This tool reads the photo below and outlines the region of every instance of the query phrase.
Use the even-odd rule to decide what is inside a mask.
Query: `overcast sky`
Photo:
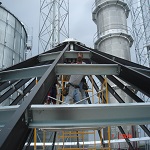
[[[73,38],[74,38],[88,46],[93,48],[93,39],[94,35],[96,32],[96,26],[94,22],[92,20],[92,6],[94,2],[94,0],[70,0],[70,6],[69,4],[70,9],[69,13],[70,17],[69,16],[70,24],[70,31],[69,29],[70,37]],[[22,22],[27,26],[29,27],[33,27],[33,55],[37,54],[38,52],[38,38],[39,26],[40,6],[40,0],[0,0],[5,8],[6,8],[11,12]]]

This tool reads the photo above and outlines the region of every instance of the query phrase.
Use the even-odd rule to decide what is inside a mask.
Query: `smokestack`
[[[95,0],[95,6],[92,14],[93,20],[96,23],[97,27],[97,37],[94,45],[96,49],[97,49],[106,53],[108,53],[125,59],[130,60],[130,48],[132,45],[133,41],[132,37],[128,34],[127,21],[128,20],[126,20],[129,14],[129,8],[126,3],[123,2],[123,0]]]
[[[128,33],[127,20],[129,13],[129,8],[127,4],[122,0],[95,0],[95,4],[93,8],[92,17],[93,20],[97,26],[97,32],[96,39],[94,45],[95,49],[124,59],[129,60],[131,59],[130,52],[130,47],[131,47],[133,43],[133,39],[132,38]],[[112,82],[108,81],[111,86],[117,93],[126,103],[130,103],[133,102],[131,98],[127,95],[115,85]],[[121,136],[124,137],[124,135],[122,135],[118,129],[118,127],[111,127],[111,138],[114,139],[121,138]],[[130,136],[127,138],[131,138],[133,129],[131,126],[124,126],[123,128],[126,134]],[[109,94],[109,103],[118,103],[118,102],[114,97],[113,95]],[[128,147],[126,144],[121,144],[120,147],[123,148]],[[104,130],[104,137],[107,137],[107,132],[108,131]],[[111,145],[112,148],[117,148],[116,145]],[[126,86],[129,86],[124,83],[124,82],[120,81]]]

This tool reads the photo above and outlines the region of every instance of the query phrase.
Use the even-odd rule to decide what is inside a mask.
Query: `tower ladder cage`
[[[134,44],[131,50],[134,51],[136,58],[135,58],[137,63],[145,66],[150,67],[150,18],[150,1],[148,0],[126,0],[127,3],[130,9],[130,12],[131,16],[128,21],[131,24],[132,28],[132,35],[134,39]],[[150,101],[149,97],[146,96],[140,92],[137,92],[137,95],[146,102],[150,102]],[[145,149],[149,149],[150,141],[146,141],[145,144]],[[142,131],[141,128],[138,129],[139,135],[146,136]],[[147,128],[150,128],[149,124],[148,126],[147,124]]]
[[[126,0],[127,3],[130,9],[130,15],[131,15],[128,20],[128,24],[130,24],[132,29],[132,35],[134,39],[134,44],[133,48],[135,52],[136,58],[136,62],[139,64],[144,65],[148,67],[150,67],[149,47],[150,43],[150,14],[149,7],[150,9],[150,4],[149,0]]]
[[[69,37],[69,0],[40,0],[40,9],[39,28],[39,34],[38,39],[39,37],[38,44],[38,53],[44,52],[51,49],[55,46]]]

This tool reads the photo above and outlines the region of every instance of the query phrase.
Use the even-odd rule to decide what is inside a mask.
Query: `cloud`
[[[96,26],[92,20],[92,5],[93,1],[82,1],[76,0],[78,1],[70,1],[70,31],[70,35],[71,37],[75,37],[78,40],[90,47],[93,47],[93,37],[96,31]],[[75,6],[76,8],[76,9],[74,8]]]

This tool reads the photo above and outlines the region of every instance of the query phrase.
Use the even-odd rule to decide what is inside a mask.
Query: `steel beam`
[[[118,65],[112,64],[59,64],[58,66],[57,64],[56,71],[55,69],[57,75],[70,75],[74,74],[91,75],[118,75],[120,71],[120,67]]]
[[[46,71],[50,66],[51,65],[41,65],[43,66],[39,66],[26,68],[17,69],[5,71],[0,72],[0,82],[14,80],[29,79],[27,78],[41,77]]]
[[[90,59],[91,57],[91,53],[88,51],[68,51],[64,53],[64,59],[68,58],[71,59],[76,59],[77,57],[77,53],[79,52],[83,52],[84,57],[83,55],[84,59]],[[54,60],[60,53],[61,52],[54,52],[52,53],[48,53],[40,55],[39,56],[38,60],[39,58],[39,62],[48,61]]]
[[[21,80],[17,83],[15,85],[2,95],[0,97],[0,104],[2,102],[15,92],[21,87],[24,85],[26,84],[24,83],[26,83],[31,79],[23,79],[25,80]]]
[[[53,106],[45,105],[32,105],[31,108],[33,118],[29,125],[30,128],[48,128],[57,129],[76,128],[87,127],[97,128],[105,126],[131,125],[148,124],[150,123],[150,103],[133,103],[131,104],[91,104],[87,105],[83,104],[73,105],[51,105]]]
[[[150,77],[150,69],[146,69],[138,68],[129,66],[125,66],[128,67],[143,74],[149,77]]]
[[[150,137],[150,132],[148,128],[144,125],[140,125],[140,126],[146,134]]]
[[[33,57],[25,61],[19,63],[10,67],[5,69],[4,71],[9,70],[17,69],[22,68],[35,66],[35,65],[39,64],[38,57],[36,56]]]
[[[26,94],[29,93],[30,93],[31,89],[35,86],[36,82],[36,79],[35,79],[23,90],[23,94],[21,94],[9,105],[17,105],[21,99],[23,99]]]
[[[17,109],[19,106],[19,105],[15,106],[8,106],[0,107],[0,129],[2,126],[3,128],[5,124],[9,121],[13,114]]]
[[[0,92],[7,88],[16,82],[17,81],[8,81],[6,82],[1,85],[0,86]]]
[[[136,94],[133,93],[135,92],[133,92],[126,86],[114,77],[112,76],[107,76],[107,78],[113,82],[115,84],[123,91],[128,95],[135,101],[138,102],[145,102],[143,100],[139,98]]]
[[[120,67],[118,65],[110,64],[74,64],[59,64],[55,67],[55,71],[57,75],[68,75],[75,74],[92,75],[118,75],[120,71]],[[18,69],[14,70],[4,71],[0,72],[0,80],[1,82],[5,81],[16,80],[26,79],[36,77],[41,77],[46,71],[50,66],[51,65],[42,65],[44,66],[39,66],[27,68]]]
[[[48,61],[55,60],[60,53],[61,52],[55,52],[51,53],[48,53],[39,55],[38,59],[40,63],[41,62]]]
[[[126,137],[124,138],[126,142],[129,146],[130,149],[133,150],[134,150],[134,148],[131,143],[128,137]],[[121,126],[118,126],[119,129],[122,135],[126,135],[126,134]]]
[[[110,93],[114,96],[119,103],[125,103],[122,99],[115,91],[108,83],[107,86],[108,84],[108,89]],[[100,81],[102,84],[104,82],[104,78],[103,77],[99,75],[100,76],[96,76]]]
[[[150,81],[150,76],[146,76],[138,72],[128,68],[129,67],[121,66],[121,70],[122,70],[118,76],[119,78],[132,86],[134,86],[140,91],[144,94],[148,96],[149,98],[150,96],[150,87],[149,89]]]

